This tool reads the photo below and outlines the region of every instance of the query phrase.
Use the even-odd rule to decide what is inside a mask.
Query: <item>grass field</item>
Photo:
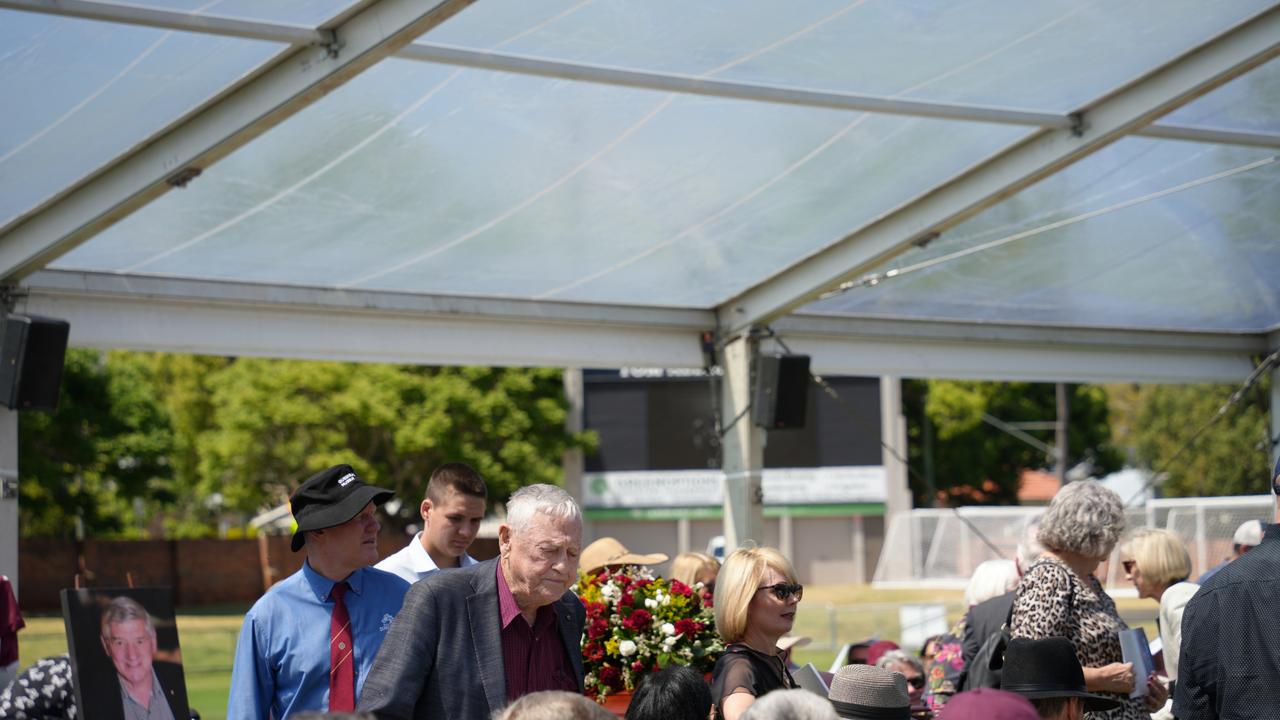
[[[949,622],[954,622],[962,612],[960,591],[934,590],[875,590],[866,585],[808,586],[797,616],[795,633],[812,637],[813,645],[794,651],[795,659],[802,664],[810,661],[824,671],[832,662],[835,650],[840,644],[874,636],[896,640],[900,631],[898,608],[906,603],[941,603],[947,606]],[[221,720],[225,718],[235,643],[246,606],[221,606],[180,611],[177,619],[189,700],[205,720]],[[20,635],[21,665],[25,667],[42,657],[65,653],[67,648],[62,616],[27,616],[27,628]],[[1145,628],[1149,637],[1154,637],[1157,606],[1154,602],[1121,597],[1116,604],[1131,626]]]

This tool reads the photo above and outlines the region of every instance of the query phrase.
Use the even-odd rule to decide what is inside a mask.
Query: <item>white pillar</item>
[[[19,412],[0,407],[0,575],[5,575],[11,580],[15,594],[18,593],[19,578],[18,573],[19,519],[18,496],[18,434]]]
[[[754,425],[748,411],[752,393],[751,371],[757,343],[754,338],[740,337],[730,342],[718,352],[718,362],[724,373],[720,393],[720,411],[722,427],[722,468],[725,474],[724,505],[724,534],[727,554],[749,540],[763,545],[764,536],[762,479],[765,432]]]
[[[573,433],[581,432],[584,428],[584,399],[585,395],[582,370],[574,368],[566,368],[563,372],[563,386],[568,406],[565,424],[566,431]],[[562,465],[565,489],[582,504],[584,496],[583,480],[585,463],[582,451],[575,448],[564,451],[562,458]],[[590,522],[584,518],[583,537],[594,537]]]
[[[890,519],[898,513],[909,511],[912,507],[912,500],[908,482],[908,473],[905,461],[907,457],[906,422],[902,412],[901,379],[896,377],[884,376],[880,379],[882,454],[882,463],[886,472],[886,520]]]
[[[866,563],[866,539],[864,516],[858,515],[852,517],[852,551],[854,574],[853,582],[861,584],[868,582]]]

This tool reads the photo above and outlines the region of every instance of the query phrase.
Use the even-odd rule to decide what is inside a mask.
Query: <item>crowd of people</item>
[[[798,683],[790,654],[799,640],[791,632],[805,591],[790,560],[775,548],[750,546],[736,549],[720,564],[712,556],[685,552],[671,563],[672,578],[713,598],[715,629],[725,644],[709,677],[676,664],[642,676],[625,715],[631,720],[729,720],[863,718],[1118,720],[1280,717],[1280,646],[1272,631],[1280,580],[1280,525],[1240,529],[1233,560],[1192,583],[1189,554],[1176,534],[1146,527],[1127,532],[1121,499],[1096,481],[1078,481],[1061,488],[1042,516],[1025,526],[1014,561],[988,561],[977,568],[964,595],[969,610],[946,634],[928,640],[918,655],[885,639],[854,643],[837,672],[821,675],[826,692]],[[633,553],[612,537],[582,548],[582,513],[573,497],[555,485],[528,485],[512,495],[498,533],[499,556],[479,563],[467,553],[484,514],[487,490],[481,475],[465,464],[450,463],[433,472],[420,508],[424,528],[404,548],[379,562],[377,510],[393,493],[366,483],[347,464],[329,468],[305,481],[290,499],[296,525],[291,547],[308,552],[300,571],[272,587],[247,613],[235,651],[228,714],[233,720],[342,715],[381,718],[533,720],[612,717],[584,693],[584,604],[572,591],[580,572],[661,563],[667,555]],[[1118,546],[1125,575],[1141,597],[1159,603],[1160,669],[1140,676],[1122,650],[1121,634],[1129,629],[1097,577],[1098,568]],[[0,696],[6,717],[50,717],[23,710],[21,692],[32,683],[15,681]],[[1280,494],[1279,463],[1271,487]]]

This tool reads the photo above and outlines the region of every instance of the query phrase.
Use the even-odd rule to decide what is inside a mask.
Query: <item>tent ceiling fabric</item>
[[[377,297],[491,298],[519,303],[698,313],[714,326],[712,311],[972,168],[1046,130],[1001,122],[973,122],[676,93],[405,59],[411,49],[370,67],[212,165],[182,190],[169,191],[60,256],[27,281],[34,307],[82,308],[68,299],[149,287],[137,297],[159,309],[181,306],[180,291],[221,283],[291,292],[291,304],[322,291]],[[1261,147],[1131,136],[1065,168],[869,272],[875,279],[804,307],[792,324],[830,321],[851,332],[845,342],[905,343],[897,333],[851,329],[845,322],[900,322],[936,343],[936,324],[1056,327],[1088,349],[1101,347],[1070,328],[1127,329],[1174,334],[1146,351],[1175,354],[1185,333],[1250,336],[1248,343],[1214,345],[1213,380],[1247,365],[1235,361],[1271,346],[1280,326],[1280,164],[1268,138],[1280,135],[1280,60],[1272,60],[1159,119],[1161,124],[1255,134]],[[1264,11],[1276,15],[1274,1],[1076,2],[846,0],[795,4],[480,0],[421,37],[419,42],[552,61],[783,88],[1008,109],[1061,118]],[[0,10],[0,44],[15,51],[0,57],[0,92],[23,99],[0,117],[0,227],[56,202],[68,188],[144,147],[176,120],[264,70],[289,44],[9,10]],[[147,0],[137,6],[322,31],[377,3],[336,0]],[[573,362],[573,357],[513,348],[510,364]],[[834,330],[811,335],[811,346],[837,354]],[[1189,365],[1162,370],[1165,380],[1194,377]],[[368,310],[403,317],[419,310],[377,307]],[[68,286],[68,278],[93,278],[92,289]],[[623,328],[610,310],[593,321]],[[688,316],[662,332],[687,332]],[[161,349],[135,337],[121,344]],[[112,344],[100,331],[88,343]],[[608,359],[585,351],[582,362]],[[467,318],[465,303],[448,312]]]

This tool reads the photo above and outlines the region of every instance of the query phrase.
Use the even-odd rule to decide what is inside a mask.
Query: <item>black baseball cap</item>
[[[343,464],[331,467],[314,475],[305,481],[290,498],[290,505],[297,527],[292,539],[292,551],[297,552],[305,543],[305,532],[323,529],[340,525],[352,519],[371,502],[380,505],[394,497],[393,491],[366,484],[349,465]]]

